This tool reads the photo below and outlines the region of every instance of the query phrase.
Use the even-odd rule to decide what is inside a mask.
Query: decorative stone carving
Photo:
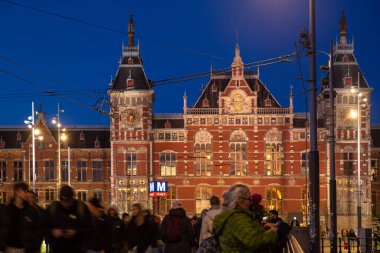
[[[254,179],[253,182],[254,185],[259,185],[260,184],[260,180],[258,179]]]

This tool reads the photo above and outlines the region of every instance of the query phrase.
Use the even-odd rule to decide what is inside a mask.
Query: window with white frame
[[[194,161],[195,171],[195,175],[198,176],[211,176],[213,167],[212,162],[212,136],[208,131],[204,130],[201,130],[197,132],[195,136],[194,155],[195,163]]]
[[[77,161],[77,181],[83,182],[87,181],[87,162],[85,161]]]
[[[343,152],[343,169],[344,175],[349,176],[355,175],[354,174],[354,153],[355,152],[346,150],[346,151]]]
[[[14,161],[14,178],[13,176],[14,181],[22,181],[23,179],[23,165],[22,161],[16,160],[18,161]]]
[[[6,180],[6,163],[7,165],[6,161],[0,161],[0,182],[5,182]]]
[[[78,190],[77,193],[77,199],[84,201],[87,201],[87,191],[83,190]]]
[[[44,169],[45,177],[45,181],[54,181],[54,161],[52,160],[45,160],[44,163]]]
[[[103,180],[102,175],[102,165],[103,165],[102,161],[92,161],[93,171],[93,181],[101,181]]]
[[[176,153],[172,152],[162,152],[164,153],[160,153],[160,168],[161,176],[176,176],[176,163],[177,161],[176,157]]]
[[[246,140],[247,142],[246,134],[242,131],[240,130],[236,130],[231,134],[229,147],[230,161],[230,175],[241,176],[246,176],[247,174],[247,163],[248,165],[247,156],[247,145]]]
[[[282,175],[283,159],[283,155],[282,138],[281,133],[276,129],[274,129],[267,132],[265,139],[265,175],[269,176]]]
[[[137,152],[127,152],[126,155],[126,171],[128,176],[133,176],[137,175]]]
[[[196,190],[195,194],[196,204],[196,214],[201,214],[202,210],[210,208],[209,207],[209,199],[211,198],[212,194],[212,187],[209,185],[198,185],[195,190]]]

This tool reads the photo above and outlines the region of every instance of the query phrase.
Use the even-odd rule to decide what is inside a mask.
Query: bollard
[[[339,245],[338,243],[339,247],[339,253],[342,253],[342,238],[339,238],[339,243],[338,241]]]

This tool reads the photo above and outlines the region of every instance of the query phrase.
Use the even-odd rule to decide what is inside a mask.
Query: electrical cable
[[[127,32],[119,30],[114,28],[99,24],[92,23],[81,19],[67,16],[46,10],[38,8],[28,5],[9,0],[0,0],[6,3],[11,4],[15,6],[31,10],[35,12],[41,13],[47,15],[53,16],[68,20],[96,28],[111,32],[125,35]],[[213,55],[207,53],[177,45],[153,39],[143,36],[136,35],[137,38],[153,43],[154,43],[168,47],[174,48],[188,52],[214,59],[226,61],[225,58]]]

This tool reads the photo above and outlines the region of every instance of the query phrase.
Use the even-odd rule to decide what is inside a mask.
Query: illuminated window
[[[273,143],[271,144],[266,144],[265,159],[265,167],[266,175],[269,176],[278,175],[282,175],[282,145]]]
[[[282,209],[282,195],[281,191],[277,188],[276,187],[272,187],[266,190],[266,206],[268,210],[276,210],[281,213]]]
[[[126,155],[126,163],[127,175],[130,176],[134,175],[133,176],[137,175],[137,153],[135,152],[127,152]]]
[[[236,130],[231,134],[229,147],[230,159],[230,175],[240,176],[244,176],[247,175],[247,148],[246,139],[247,141],[246,135],[243,131],[239,130]]]
[[[176,154],[173,152],[168,152],[164,153],[161,153],[160,156],[160,168],[161,176],[176,176]]]
[[[44,167],[45,177],[45,181],[54,181],[54,161],[52,160],[48,160],[44,161]]]
[[[201,214],[202,210],[210,208],[209,207],[209,200],[212,195],[212,187],[208,185],[198,185],[196,188],[196,193],[195,191],[196,199],[196,214]]]
[[[48,205],[54,201],[55,199],[55,190],[53,189],[45,189],[45,204]]]
[[[23,174],[22,161],[14,161],[14,181],[22,181],[23,179]]]
[[[198,176],[211,176],[212,174],[212,141],[212,137],[210,133],[206,131],[203,130],[198,132],[195,136],[194,155],[195,163],[194,161],[195,171],[195,175]]]
[[[167,214],[170,208],[172,208],[172,202],[177,199],[177,190],[176,186],[172,185],[168,185],[168,197],[160,197],[159,200],[159,214]]]

